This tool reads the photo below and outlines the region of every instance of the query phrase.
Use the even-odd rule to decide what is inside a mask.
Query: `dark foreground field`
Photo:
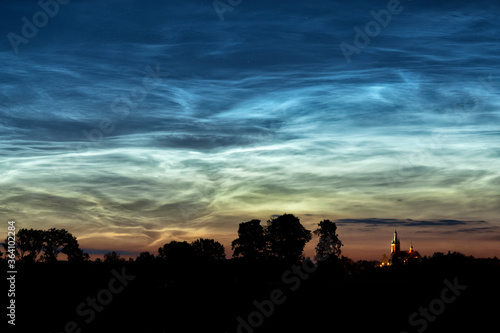
[[[16,283],[16,332],[218,332],[469,332],[490,331],[498,326],[500,291],[500,266],[497,260],[445,256],[427,260],[411,266],[375,268],[370,264],[326,264],[318,267],[311,264],[295,266],[277,262],[253,263],[231,260],[191,264],[179,263],[122,263],[112,264],[89,262],[74,264],[62,262],[19,265]]]

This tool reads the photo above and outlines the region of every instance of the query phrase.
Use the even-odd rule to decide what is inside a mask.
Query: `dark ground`
[[[16,285],[16,328],[13,332],[141,332],[149,333],[180,332],[404,332],[464,332],[495,331],[498,326],[500,291],[500,266],[497,260],[485,260],[445,256],[406,267],[374,268],[368,263],[349,266],[347,272],[325,265],[310,273],[293,273],[291,265],[276,262],[255,264],[232,260],[220,262],[190,264],[144,263],[123,263],[111,264],[90,262],[75,264],[64,262],[18,265]],[[88,304],[80,309],[88,311],[82,316],[77,313],[78,305],[98,295],[107,303],[91,321]],[[136,276],[116,294],[109,292],[109,282],[114,278],[113,269],[120,275]],[[418,315],[412,327],[408,318],[421,307],[429,308],[430,303],[438,314],[427,320]],[[451,283],[468,286],[465,290],[458,290],[456,298],[451,291],[443,293],[445,298],[454,300],[447,304],[441,301],[445,278]],[[270,292],[284,293],[276,298],[284,303],[269,308]],[[257,314],[254,299],[263,304],[265,311],[273,312],[267,317]],[[259,327],[240,326],[237,317],[247,320],[252,311],[250,319]],[[120,290],[120,283],[117,279],[111,286]]]

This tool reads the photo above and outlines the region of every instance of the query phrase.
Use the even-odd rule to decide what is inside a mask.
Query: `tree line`
[[[33,229],[26,229],[24,228],[17,231],[15,237],[15,250],[7,248],[7,239],[2,244],[6,251],[6,255],[13,259],[13,257],[17,258],[24,262],[34,262],[38,261],[49,262],[57,261],[58,256],[61,252],[66,255],[69,261],[76,262],[86,261],[90,259],[89,255],[80,248],[76,237],[66,230],[53,228],[47,230]]]
[[[312,238],[312,233],[320,237],[316,247],[315,260],[323,260],[327,258],[340,258],[342,243],[338,237],[336,223],[326,219],[318,223],[317,228],[313,231],[306,229],[300,222],[299,218],[290,213],[271,218],[266,225],[262,225],[260,220],[254,219],[239,224],[238,231],[238,237],[232,241],[233,258],[239,258],[253,261],[274,259],[289,262],[296,262],[302,260],[304,247]],[[40,261],[47,262],[56,261],[60,252],[66,255],[68,261],[77,262],[90,260],[90,256],[81,249],[76,238],[71,233],[64,229],[51,228],[47,230],[29,229],[20,229],[16,234],[16,248],[15,253],[7,253],[7,255],[13,255],[24,262],[33,262]],[[190,243],[183,241],[171,241],[158,248],[158,253],[156,257],[149,252],[141,252],[136,260],[140,262],[151,262],[158,259],[179,262],[197,260],[221,260],[226,259],[224,246],[216,240],[201,238]],[[104,262],[115,262],[124,261],[116,251],[104,254]],[[7,251],[6,241],[3,245]]]

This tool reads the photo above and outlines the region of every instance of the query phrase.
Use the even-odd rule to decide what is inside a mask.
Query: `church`
[[[410,261],[416,260],[421,258],[419,252],[414,250],[412,243],[411,243],[409,251],[401,251],[400,246],[400,240],[398,237],[397,231],[395,229],[393,238],[391,244],[391,256],[390,261],[385,254],[381,261],[381,266],[387,266],[398,263],[406,264]]]

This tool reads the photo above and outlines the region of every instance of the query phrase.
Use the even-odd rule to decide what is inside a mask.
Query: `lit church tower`
[[[398,253],[400,252],[400,241],[397,236],[397,232],[395,229],[393,239],[391,243],[391,254]]]
[[[395,229],[393,239],[391,243],[391,258],[389,261],[385,254],[383,258],[382,258],[380,267],[393,265],[396,264],[400,265],[408,263],[409,261],[412,262],[421,258],[419,252],[414,250],[412,242],[410,245],[409,251],[400,251],[400,240],[398,237],[397,231]]]

